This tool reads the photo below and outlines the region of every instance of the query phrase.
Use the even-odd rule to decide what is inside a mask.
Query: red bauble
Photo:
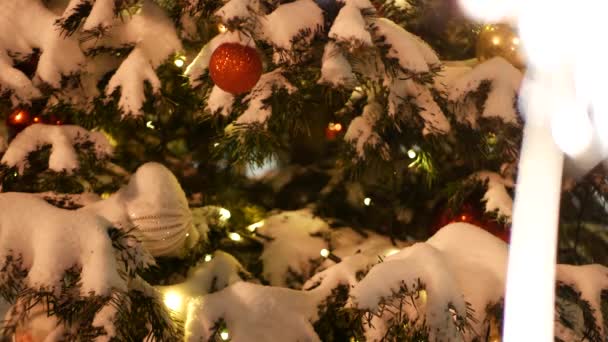
[[[209,69],[210,76],[215,84],[224,91],[236,95],[248,92],[254,87],[260,78],[262,73],[262,62],[258,53],[254,48],[235,43],[225,43],[217,47],[213,53],[210,60]]]
[[[493,235],[508,243],[510,239],[510,227],[504,225],[491,218],[487,217],[482,209],[478,209],[474,206],[466,202],[460,209],[460,210],[454,213],[449,209],[444,209],[437,217],[431,227],[430,232],[431,234],[435,234],[439,230],[450,223],[461,222],[465,222],[480,227]]]

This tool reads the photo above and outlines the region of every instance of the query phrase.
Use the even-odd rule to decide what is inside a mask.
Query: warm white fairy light
[[[183,302],[183,296],[177,292],[175,291],[168,291],[168,292],[164,294],[164,296],[163,300],[166,307],[172,311],[178,312],[181,311],[182,306]]]
[[[152,121],[147,121],[146,123],[146,127],[151,129],[155,129],[156,128],[153,123]]]
[[[228,234],[228,237],[232,240],[237,242],[242,240],[242,238],[240,234],[235,232],[232,232]]]
[[[180,67],[178,68],[182,68],[185,65],[185,61],[181,59],[177,58],[179,59],[175,59],[174,62],[175,66]]]
[[[213,255],[211,254],[206,254],[204,257],[204,261],[206,262],[210,262],[213,258]]]
[[[343,126],[339,123],[330,122],[328,125],[328,128],[330,131],[339,132],[342,130]]]
[[[411,159],[413,159],[417,157],[417,152],[413,149],[409,149],[407,152],[408,157]]]
[[[256,230],[264,225],[264,221],[261,221],[254,223],[248,226],[247,229],[247,230],[251,232],[255,232]]]
[[[372,202],[371,198],[367,197],[365,197],[363,202],[365,206],[370,206]]]
[[[387,250],[384,254],[385,257],[387,257],[391,256],[400,252],[400,250],[396,248],[391,248]]]
[[[217,27],[219,32],[222,33],[224,33],[228,31],[228,30],[227,26],[223,25],[225,24],[219,23]]]
[[[228,209],[224,208],[220,208],[219,210],[219,214],[220,220],[225,221],[229,220],[231,217],[231,213]]]
[[[428,294],[426,290],[424,289],[420,289],[422,290],[418,291],[418,295],[421,302],[424,304],[426,303],[428,298]]]
[[[330,253],[330,251],[329,250],[324,248],[320,251],[320,255],[324,258],[325,258],[329,257]]]
[[[220,338],[224,341],[230,340],[229,339],[230,337],[229,332],[225,329],[220,332]]]

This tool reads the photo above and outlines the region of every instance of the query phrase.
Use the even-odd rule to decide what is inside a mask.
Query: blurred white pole
[[[557,234],[561,185],[564,155],[553,139],[550,117],[546,111],[551,108],[546,101],[551,101],[551,89],[543,86],[542,82],[526,80],[524,86],[527,92],[521,104],[526,114],[523,141],[520,157],[513,215],[513,222],[510,242],[503,342],[533,341],[538,342],[552,342],[554,338],[554,299]]]
[[[597,68],[602,68],[601,63],[593,63],[607,54],[597,48],[603,46],[598,39],[605,33],[595,28],[601,21],[590,19],[589,12],[597,20],[602,12],[603,1],[583,1],[576,3],[560,0],[461,0],[464,9],[473,17],[487,21],[510,20],[518,23],[520,35],[528,60],[529,71],[520,94],[520,104],[525,120],[523,142],[520,156],[509,253],[503,342],[554,342],[555,269],[564,151],[575,161],[583,161],[585,170],[604,157],[592,147],[602,117],[598,116],[592,126],[587,110],[590,100],[603,100],[603,96],[597,97]]]

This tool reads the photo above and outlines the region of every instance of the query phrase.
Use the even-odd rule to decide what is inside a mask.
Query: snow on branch
[[[389,20],[384,18],[380,18],[373,23],[377,35],[385,38],[384,43],[390,45],[388,52],[387,57],[397,60],[402,68],[410,73],[415,74],[425,73],[430,71],[432,67],[436,67],[441,64],[437,55],[428,44],[418,37],[408,32],[400,26]]]
[[[321,76],[318,82],[321,83],[326,83],[335,86],[345,86],[350,88],[354,87],[356,80],[353,72],[352,67],[336,43],[330,41],[326,45],[322,59]]]
[[[3,210],[0,220],[0,260],[5,261],[7,257],[22,258],[24,267],[28,269],[27,286],[37,289],[60,290],[64,272],[74,266],[81,266],[81,294],[85,296],[92,292],[101,295],[108,295],[112,289],[126,290],[125,281],[120,277],[113,248],[107,232],[110,223],[97,216],[80,210],[75,211],[56,208],[32,194],[12,193],[0,194],[0,203]],[[23,212],[23,208],[27,208],[36,215],[28,215]]]
[[[519,121],[518,115],[516,109],[516,99],[523,77],[521,72],[501,57],[496,57],[478,65],[474,69],[448,84],[448,99],[456,105],[457,119],[462,122],[468,124],[473,127],[477,127],[477,122],[479,118],[497,118],[508,124],[517,125]],[[472,94],[478,91],[484,82],[489,82],[489,91],[482,109],[478,109],[473,105],[474,101]]]
[[[278,68],[261,76],[258,82],[248,95],[242,100],[248,102],[248,108],[236,119],[236,124],[252,124],[257,123],[264,124],[270,117],[272,113],[272,107],[265,102],[279,89],[285,89],[290,94],[297,90],[282,74],[282,69]]]
[[[224,116],[229,116],[232,110],[235,98],[234,95],[223,90],[217,86],[214,86],[210,94],[206,105],[206,109],[212,113],[219,113]]]
[[[365,46],[372,46],[372,38],[367,29],[367,25],[361,13],[361,9],[354,5],[346,4],[339,12],[329,32],[329,38],[338,42],[348,44],[346,45],[354,47]]]
[[[513,200],[506,189],[514,187],[514,182],[510,179],[505,178],[499,174],[487,171],[479,171],[470,177],[474,179],[485,183],[487,187],[486,193],[484,195],[483,200],[485,203],[485,210],[487,213],[496,212],[500,218],[504,218],[510,222],[512,215]]]
[[[57,22],[65,30],[69,30],[68,35],[76,31],[84,19],[83,31],[89,31],[95,29],[102,30],[106,30],[113,24],[113,20],[115,16],[115,0],[71,0],[68,4],[62,15]]]
[[[35,124],[28,127],[16,136],[9,146],[2,158],[0,162],[12,167],[16,166],[20,174],[27,165],[27,158],[30,153],[46,145],[51,145],[51,152],[49,160],[49,168],[54,171],[58,172],[63,171],[71,172],[79,167],[78,155],[75,149],[74,145],[89,142],[93,143],[95,152],[98,158],[104,158],[112,155],[112,147],[106,137],[101,132],[91,132],[79,126],[67,125],[57,125]]]
[[[215,14],[225,23],[230,23],[242,22],[247,20],[253,17],[255,13],[260,11],[260,0],[230,0],[232,1],[227,1],[225,5],[218,10]]]
[[[382,112],[382,107],[376,102],[370,102],[364,107],[362,115],[355,118],[351,122],[344,137],[345,141],[352,143],[359,158],[365,159],[367,148],[374,148],[380,145],[383,157],[386,157],[386,152],[388,148],[377,133],[374,131],[374,127]]]
[[[121,21],[119,19],[111,33],[100,44],[104,45],[118,47],[128,44],[135,44],[133,49],[117,69],[116,73],[112,76],[106,89],[106,94],[110,95],[120,87],[121,92],[119,104],[125,115],[133,115],[138,116],[143,114],[141,108],[145,99],[144,87],[145,82],[149,82],[154,92],[158,92],[161,83],[154,70],[171,55],[181,49],[181,43],[178,37],[171,19],[155,4],[150,0],[144,1],[141,11],[120,26]]]
[[[61,77],[78,72],[86,60],[78,45],[78,41],[72,37],[63,37],[60,29],[54,24],[58,17],[38,0],[7,0],[0,3],[0,91],[7,91],[11,92],[13,103],[28,102],[33,98],[40,96],[37,83],[42,82],[56,88],[60,86]],[[40,49],[41,53],[39,59],[34,82],[13,66],[13,56],[22,57],[31,55],[35,49]]]
[[[333,289],[341,285],[346,285],[350,288],[356,285],[359,281],[360,274],[367,272],[372,266],[380,262],[384,258],[397,252],[408,244],[403,242],[397,242],[395,246],[390,238],[367,231],[364,232],[365,236],[349,228],[344,228],[332,233],[331,241],[332,253],[342,259],[339,263],[328,259],[321,265],[325,269],[312,277],[304,284],[303,289],[313,292],[321,301],[331,295]]]
[[[276,10],[261,19],[263,34],[268,42],[279,49],[292,50],[294,43],[310,43],[318,29],[323,25],[323,11],[311,0],[296,0],[296,1],[278,6]],[[296,42],[296,37],[301,38]]]
[[[212,255],[208,255],[210,260],[206,259],[190,269],[186,281],[178,284],[167,286],[158,286],[157,289],[163,293],[179,293],[186,299],[183,307],[177,310],[181,318],[185,318],[185,307],[195,298],[222,290],[227,287],[233,284],[252,277],[239,262],[236,258],[229,254],[221,251],[217,251]]]
[[[98,0],[94,1],[72,0],[63,9],[61,16],[57,16],[39,0],[8,0],[0,3],[0,91],[10,91],[14,103],[25,102],[40,96],[39,87],[43,85],[59,88],[64,77],[79,74],[83,85],[76,84],[62,88],[62,92],[54,94],[53,102],[62,101],[87,109],[94,98],[98,96],[97,83],[109,72],[116,70],[105,90],[107,96],[120,89],[119,106],[124,115],[140,115],[142,105],[145,99],[144,85],[147,81],[155,92],[160,89],[160,81],[154,70],[170,56],[182,48],[172,20],[151,0],[146,0],[138,4],[139,10],[129,16],[116,16],[116,0]],[[30,80],[25,74],[13,67],[15,61],[34,54],[35,49],[41,50],[34,79]],[[127,47],[132,50],[124,58],[120,53],[99,56],[98,51],[121,49]],[[53,10],[62,11],[61,6]],[[84,39],[93,37],[97,39]]]
[[[595,321],[595,325],[599,328],[600,335],[606,337],[608,332],[604,329],[608,328],[604,323],[607,321],[608,317],[604,317],[605,311],[602,304],[602,293],[608,289],[608,268],[602,265],[595,264],[577,266],[571,265],[557,265],[556,274],[557,281],[572,287],[580,292],[581,299],[586,301],[591,307]],[[560,329],[556,329],[557,335],[559,336]],[[576,339],[581,339],[584,337],[580,336]]]
[[[231,341],[236,342],[259,341],[320,341],[311,323],[317,317],[317,308],[315,298],[310,293],[284,288],[265,286],[243,282],[238,282],[220,291],[200,298],[189,305],[187,319],[185,327],[186,333],[185,341],[193,342],[213,340],[213,336],[218,336],[220,332],[216,324],[223,320]]]
[[[429,340],[458,340],[463,334],[484,331],[483,325],[489,323],[484,319],[487,303],[497,303],[503,295],[507,256],[507,246],[500,240],[479,228],[465,223],[456,223],[445,227],[425,243],[418,243],[403,249],[399,253],[389,256],[382,262],[373,267],[367,274],[351,291],[352,298],[351,305],[372,312],[375,316],[372,322],[373,326],[366,331],[368,339],[378,338],[384,335],[389,325],[402,322],[390,322],[396,318],[388,310],[382,311],[384,307],[391,305],[393,300],[399,300],[399,291],[419,292],[416,305],[407,308],[410,321],[426,322],[429,334]],[[476,321],[467,322],[473,326],[472,332],[463,331],[463,323],[467,314],[471,314],[471,308],[476,315]]]
[[[273,286],[286,286],[295,285],[289,278],[290,273],[303,276],[305,280],[313,274],[314,269],[311,269],[311,261],[321,259],[320,251],[328,246],[321,235],[329,233],[329,227],[327,223],[319,218],[315,217],[307,210],[285,212],[266,218],[262,227],[258,228],[258,232],[273,239],[264,243],[264,250],[260,257],[264,266],[263,276]]]

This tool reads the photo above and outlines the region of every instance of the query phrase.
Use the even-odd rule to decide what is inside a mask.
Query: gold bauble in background
[[[499,56],[505,59],[518,69],[524,69],[525,65],[520,39],[516,31],[508,25],[504,24],[483,25],[480,32],[477,43],[476,52],[477,57],[480,62]]]

